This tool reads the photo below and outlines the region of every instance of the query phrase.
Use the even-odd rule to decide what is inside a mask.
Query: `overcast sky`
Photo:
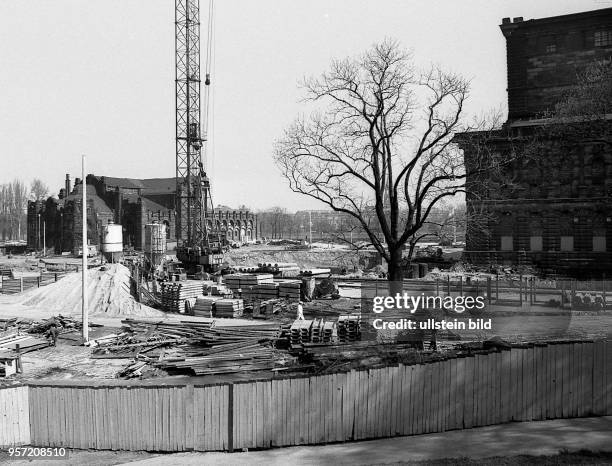
[[[291,209],[322,208],[320,204],[291,192],[272,161],[272,143],[300,111],[298,81],[305,76],[316,75],[327,69],[331,59],[357,55],[374,43],[390,36],[412,50],[419,65],[438,64],[473,80],[468,114],[478,114],[506,103],[505,41],[498,27],[503,17],[523,16],[525,20],[609,7],[612,3],[602,0],[332,0],[215,0],[215,51],[213,119],[208,165],[212,177],[214,202],[236,207],[242,203],[256,210],[278,205]],[[0,0],[0,183],[19,178],[28,182],[38,176],[56,193],[63,184],[65,173],[80,177],[80,153],[88,156],[88,173],[133,178],[171,177],[175,175],[174,68],[174,0]],[[204,12],[209,0],[200,0]]]

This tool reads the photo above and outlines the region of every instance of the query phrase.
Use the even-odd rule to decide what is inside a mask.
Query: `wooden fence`
[[[204,386],[76,386],[33,384],[29,387],[29,415],[31,443],[39,447],[56,446],[97,449],[167,451],[208,451],[324,443],[436,432],[510,422],[587,416],[612,415],[612,342],[596,341],[531,346],[413,365],[405,365],[317,376],[276,379]]]
[[[29,289],[47,285],[56,282],[65,276],[65,273],[48,272],[44,272],[36,276],[30,276],[15,278],[13,279],[0,276],[0,293],[9,294],[16,294],[25,291]]]
[[[26,445],[30,444],[30,428],[28,390],[27,386],[12,387],[0,388],[0,447],[5,447],[17,445]]]

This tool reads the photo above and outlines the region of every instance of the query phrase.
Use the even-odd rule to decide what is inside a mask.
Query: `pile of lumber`
[[[290,344],[293,346],[303,345],[307,343],[331,343],[334,336],[334,322],[318,318],[320,319],[308,320],[297,320],[291,325],[289,333],[290,339]]]
[[[361,319],[359,315],[341,315],[338,317],[337,328],[337,336],[340,343],[349,343],[361,340]]]
[[[224,299],[220,296],[201,296],[197,297],[193,308],[192,308],[194,316],[208,317],[212,317],[214,314],[215,306],[215,302]]]
[[[279,288],[278,293],[280,298],[286,298],[293,301],[300,301],[301,280],[278,280]]]
[[[218,284],[214,283],[216,284],[211,284],[210,286],[205,288],[205,292],[206,292],[214,296],[221,296],[223,297],[228,296],[232,296],[233,295],[233,291],[227,286],[222,284]]]
[[[270,369],[291,360],[273,348],[274,343],[281,338],[281,326],[276,323],[257,325],[221,326],[216,323],[204,323],[185,320],[156,322],[143,320],[126,319],[122,322],[126,331],[110,342],[105,341],[93,351],[99,354],[108,354],[100,357],[121,357],[128,354],[155,367],[167,370],[189,371],[198,375],[211,375],[225,373]],[[143,365],[133,363],[122,373],[126,376],[141,372]]]
[[[161,301],[162,309],[170,312],[185,313],[185,302],[190,299],[196,298],[203,294],[203,281],[187,280],[186,281],[176,282],[170,282],[162,283],[161,288]]]
[[[310,342],[311,336],[311,329],[313,322],[312,320],[297,320],[291,325],[289,334],[291,346],[295,346]]]
[[[320,318],[313,320],[313,324],[311,327],[310,338],[310,342],[315,343],[331,343],[333,336],[334,326],[334,322],[324,320]]]
[[[279,284],[274,282],[268,283],[260,283],[262,284],[242,288],[242,296],[246,299],[254,299],[263,300],[274,299],[278,297],[279,289]]]
[[[301,352],[322,363],[326,360],[330,360],[335,361],[339,359],[356,360],[360,360],[372,357],[378,357],[386,359],[409,354],[417,354],[413,342],[385,344],[374,341],[361,341],[344,344],[336,344],[306,343],[300,348]]]
[[[225,345],[217,348],[212,348],[193,356],[171,357],[165,358],[155,365],[166,370],[189,370],[198,375],[211,375],[271,369],[275,367],[279,361],[278,352],[273,349],[272,345],[248,341],[243,341]]]
[[[214,316],[221,318],[237,318],[242,316],[244,312],[244,303],[242,299],[221,299],[214,302]]]
[[[264,283],[273,283],[273,275],[265,273],[241,273],[237,274],[225,275],[224,280],[228,287],[233,291],[244,288],[258,285]]]
[[[18,349],[21,354],[47,347],[49,346],[49,342],[45,339],[16,333],[7,334],[0,337],[0,351],[5,351],[9,350],[14,351]]]

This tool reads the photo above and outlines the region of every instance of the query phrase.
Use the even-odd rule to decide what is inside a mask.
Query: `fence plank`
[[[605,400],[603,400],[603,410],[605,415],[612,415],[612,341],[608,340],[605,343],[604,358],[604,362],[603,366],[605,379],[604,388]]]

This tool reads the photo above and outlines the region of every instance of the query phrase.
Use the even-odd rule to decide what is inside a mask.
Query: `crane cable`
[[[205,100],[204,119],[204,139],[206,142],[206,150],[204,162],[212,176],[214,172],[213,166],[214,164],[214,137],[208,137],[214,135],[214,111],[213,94],[211,91],[211,75],[214,62],[214,0],[209,0],[207,36],[205,68],[205,83],[204,96]]]

